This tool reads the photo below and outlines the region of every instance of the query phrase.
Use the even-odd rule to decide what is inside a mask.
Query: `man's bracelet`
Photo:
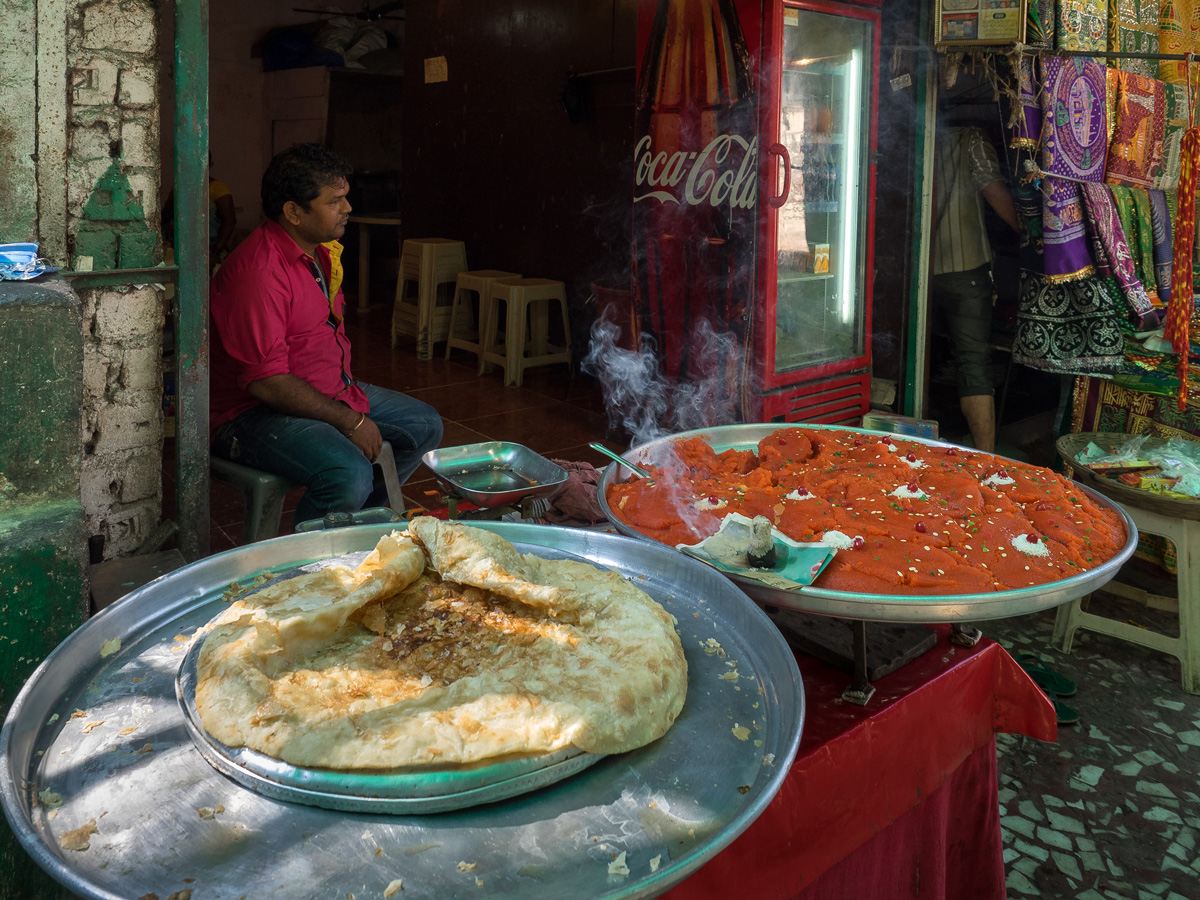
[[[362,425],[366,418],[366,414],[361,412],[359,420],[353,428],[342,433],[347,437],[351,437],[358,429]]]

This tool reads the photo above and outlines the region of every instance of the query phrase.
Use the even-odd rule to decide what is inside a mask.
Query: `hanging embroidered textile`
[[[1057,13],[1055,25],[1055,47],[1060,50],[1106,50],[1108,29],[1108,0],[1058,0],[1056,5]]]
[[[1111,184],[1144,187],[1152,187],[1162,165],[1166,110],[1164,85],[1159,80],[1127,72],[1118,72],[1117,76],[1116,119],[1108,151],[1107,167],[1104,180]]]
[[[1012,353],[1013,361],[1037,369],[1065,374],[1095,374],[1113,372],[1122,367],[1124,339],[1120,323],[1125,306],[1113,278],[1095,276],[1064,283],[1052,283],[1034,272],[1024,271],[1021,278],[1017,322]]]
[[[1100,182],[1105,169],[1107,126],[1105,98],[1106,68],[1084,57],[1043,59],[1045,90],[1042,125],[1042,169],[1053,177],[1045,179],[1043,211],[1044,274],[1050,283],[1085,278],[1094,273],[1085,226],[1079,181]]]
[[[1120,292],[1130,310],[1139,319],[1152,309],[1153,305],[1137,274],[1128,243],[1110,189],[1102,184],[1081,184],[1089,231],[1092,238],[1096,264],[1102,274],[1111,275],[1117,283]]]
[[[1196,193],[1198,158],[1200,151],[1200,127],[1191,127],[1184,135],[1181,142],[1181,172],[1178,201],[1178,239],[1175,246],[1171,278],[1173,283],[1180,286],[1168,308],[1164,335],[1178,356],[1177,374],[1180,384],[1177,400],[1178,408],[1184,410],[1187,404],[1189,351],[1189,324],[1193,309],[1193,291],[1184,288],[1193,284],[1192,260],[1194,247],[1196,219]]]
[[[1026,37],[1026,43],[1032,47],[1048,50],[1054,48],[1055,23],[1055,5],[1054,0],[1031,0],[1028,6]]]
[[[1154,264],[1153,231],[1148,191],[1139,189],[1109,185],[1110,190],[1126,239],[1138,278],[1155,308],[1161,308],[1163,304],[1158,295]]]
[[[1150,190],[1148,193],[1151,215],[1155,280],[1160,300],[1165,304],[1169,303],[1171,292],[1173,258],[1172,245],[1172,216],[1165,193],[1159,190]]]
[[[1109,33],[1107,49],[1127,53],[1157,54],[1159,50],[1159,0],[1108,0],[1108,25]],[[1114,61],[1113,65],[1122,70],[1158,78],[1158,62],[1154,60],[1125,58]]]
[[[1174,191],[1178,184],[1180,168],[1180,144],[1183,134],[1189,124],[1189,108],[1187,88],[1183,85],[1163,84],[1166,103],[1164,120],[1163,159],[1158,175],[1154,179],[1153,187],[1167,191]]]
[[[1036,57],[1022,54],[1019,59],[1016,67],[1018,81],[1017,96],[1012,123],[1010,147],[1020,149],[1037,149],[1041,134],[1041,102],[1038,94],[1039,84],[1036,74]]]
[[[1200,52],[1200,0],[1161,0],[1160,11],[1160,29],[1159,47],[1162,54],[1185,54],[1191,52]],[[1162,60],[1159,64],[1159,77],[1162,81],[1186,86],[1188,82],[1188,65],[1186,60]]]

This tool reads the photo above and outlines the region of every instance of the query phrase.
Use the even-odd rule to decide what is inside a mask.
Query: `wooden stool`
[[[445,357],[449,360],[452,347],[456,347],[470,351],[476,355],[478,361],[481,355],[480,333],[482,328],[474,329],[474,334],[459,335],[459,329],[471,320],[472,312],[468,295],[473,292],[478,295],[480,324],[491,299],[492,284],[499,279],[521,278],[520,274],[498,270],[477,270],[461,272],[457,275],[456,287],[450,313]]]
[[[1200,693],[1200,502],[1143,492],[1095,475],[1082,467],[1074,458],[1073,449],[1089,436],[1084,435],[1063,435],[1057,442],[1059,453],[1079,482],[1120,503],[1139,531],[1166,537],[1175,544],[1178,594],[1179,637],[1173,637],[1085,611],[1082,604],[1089,598],[1080,598],[1059,607],[1052,639],[1065,653],[1070,651],[1075,631],[1080,628],[1108,635],[1175,656],[1180,660],[1182,687],[1187,693]],[[1121,596],[1136,597],[1141,591],[1112,581],[1103,590]],[[1092,433],[1102,447],[1114,436],[1109,433]],[[1118,435],[1125,440],[1130,435]]]
[[[525,368],[565,362],[570,367],[570,332],[564,283],[541,278],[498,279],[492,286],[491,300],[481,318],[481,338],[480,373],[491,362],[505,368],[505,385],[521,386]],[[565,346],[550,345],[548,341],[550,301],[559,301]],[[499,300],[506,303],[506,322],[504,345],[497,342]]]
[[[431,359],[433,344],[446,339],[449,332],[454,286],[459,273],[468,270],[464,242],[441,238],[403,240],[401,249],[400,272],[397,284],[393,313],[391,343],[394,348],[398,334],[414,335],[417,339],[417,354],[419,359]],[[439,290],[444,284],[450,287],[445,293]]]
[[[302,486],[282,477],[213,455],[210,460],[211,480],[234,487],[242,493],[244,504],[242,543],[248,544],[276,537],[279,533],[284,498],[289,491]],[[392,448],[389,442],[384,441],[374,464],[381,467],[388,494],[389,507],[400,514],[405,510]]]

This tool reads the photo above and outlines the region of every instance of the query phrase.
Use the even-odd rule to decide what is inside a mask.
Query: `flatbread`
[[[493,532],[423,517],[413,520],[407,533],[387,534],[358,569],[336,565],[271,585],[236,602],[210,625],[199,654],[195,702],[205,731],[229,747],[249,747],[297,766],[355,770],[472,762],[501,756],[549,752],[572,746],[588,752],[611,754],[638,748],[665,734],[683,707],[688,669],[672,615],[618,573],[575,560],[547,560],[519,551]]]

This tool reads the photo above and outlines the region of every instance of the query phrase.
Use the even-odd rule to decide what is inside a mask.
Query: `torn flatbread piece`
[[[586,752],[612,754],[640,747],[664,735],[682,710],[688,669],[672,615],[618,573],[576,560],[549,560],[521,552],[493,532],[425,517],[413,520],[407,532],[386,535],[358,569],[336,565],[276,583],[238,600],[211,624],[200,651],[195,702],[205,731],[229,747],[249,747],[297,766],[355,770],[472,762],[516,754],[539,754],[574,746]]]

